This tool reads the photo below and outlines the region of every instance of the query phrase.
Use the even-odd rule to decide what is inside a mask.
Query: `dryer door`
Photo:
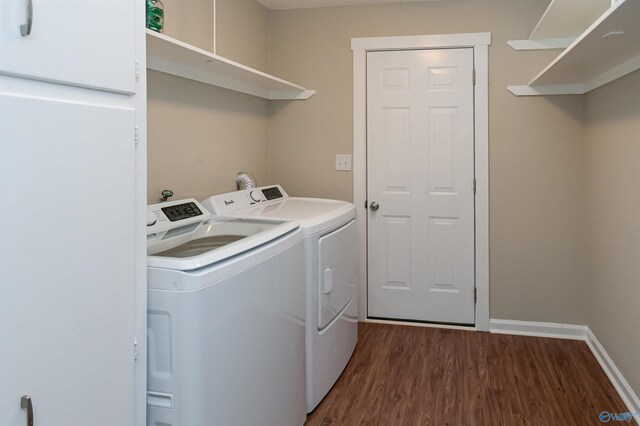
[[[337,316],[354,296],[356,289],[356,234],[355,219],[346,225],[318,239],[318,284],[318,329],[322,330]]]

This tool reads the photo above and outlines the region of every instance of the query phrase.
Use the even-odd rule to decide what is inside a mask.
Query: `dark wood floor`
[[[308,418],[306,425],[503,425],[601,425],[598,416],[601,411],[618,412],[628,411],[586,344],[578,341],[504,335],[445,329],[361,323],[359,327],[359,342],[352,359],[332,390]]]

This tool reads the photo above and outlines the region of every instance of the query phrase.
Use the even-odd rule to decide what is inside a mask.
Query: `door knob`
[[[370,203],[370,210],[375,212],[376,211],[380,208],[379,203],[375,201],[374,201]]]

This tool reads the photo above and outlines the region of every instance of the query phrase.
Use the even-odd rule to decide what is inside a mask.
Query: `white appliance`
[[[356,260],[355,207],[351,203],[334,200],[289,197],[280,185],[245,190],[211,197],[202,203],[214,214],[246,218],[293,220],[298,222],[304,236],[306,278],[305,283],[306,382],[307,412],[311,412],[329,391],[344,369],[355,348],[357,341]]]
[[[148,206],[148,426],[224,425],[244,425],[301,426],[305,420],[304,297],[303,239],[297,223],[288,221],[212,217],[194,198]]]

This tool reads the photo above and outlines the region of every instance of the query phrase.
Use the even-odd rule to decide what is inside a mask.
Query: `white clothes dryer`
[[[348,363],[357,343],[356,248],[355,208],[353,204],[342,201],[324,199],[289,197],[281,186],[275,185],[213,196],[202,203],[214,214],[234,217],[291,220],[299,223],[304,237],[305,269],[305,310],[306,388],[307,412],[311,412],[330,390]]]
[[[305,420],[304,297],[303,238],[296,222],[285,221],[211,217],[208,211],[194,199],[152,205],[148,207],[148,389],[147,400],[148,426],[222,425],[245,425],[300,426]]]

